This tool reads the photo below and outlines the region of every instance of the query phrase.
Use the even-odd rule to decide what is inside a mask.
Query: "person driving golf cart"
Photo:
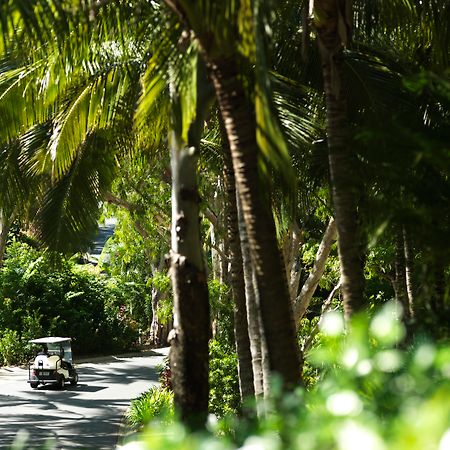
[[[47,356],[49,355],[48,350],[48,348],[46,344],[44,344],[41,348],[41,350],[36,354],[39,355],[43,355]]]

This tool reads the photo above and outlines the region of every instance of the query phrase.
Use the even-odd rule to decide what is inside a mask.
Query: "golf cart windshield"
[[[49,354],[55,354],[60,356],[63,360],[67,362],[72,363],[71,338],[48,337],[46,338],[41,338],[28,341],[33,344],[44,345],[47,347]]]

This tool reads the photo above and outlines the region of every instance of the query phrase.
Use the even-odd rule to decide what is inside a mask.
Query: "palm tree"
[[[226,195],[227,228],[230,251],[231,283],[233,293],[234,307],[234,326],[236,345],[236,349],[238,357],[239,384],[240,388],[241,400],[243,401],[254,396],[255,392],[254,381],[254,372],[252,366],[252,356],[250,347],[249,328],[247,317],[246,294],[245,288],[243,258],[238,223],[238,216],[236,192],[236,187],[230,151],[226,134],[223,124],[221,122],[222,150],[224,162],[223,172]]]
[[[136,59],[123,49],[116,48],[112,49],[98,43],[89,46],[90,36],[72,32],[69,39],[61,31],[61,26],[72,27],[80,17],[71,15],[61,6],[57,17],[38,8],[21,9],[21,3],[10,2],[6,7],[4,27],[10,17],[19,18],[18,22],[11,22],[16,28],[10,33],[15,39],[6,56],[12,65],[2,65],[3,75],[2,97],[1,107],[6,119],[1,138],[7,143],[17,140],[20,144],[22,164],[27,173],[38,177],[44,174],[47,184],[42,204],[37,213],[35,223],[38,237],[53,248],[60,251],[81,250],[87,247],[90,238],[97,227],[98,205],[104,193],[109,190],[116,165],[113,151],[123,148],[124,138],[130,127],[129,120],[124,114],[134,107],[137,96]],[[36,35],[42,36],[42,40],[32,43]],[[86,59],[90,59],[90,65],[82,64]],[[27,30],[21,33],[16,30]]]
[[[363,270],[364,265],[361,230],[358,222],[357,201],[358,186],[350,175],[355,169],[355,159],[350,146],[349,131],[347,112],[347,93],[343,71],[343,48],[351,38],[350,31],[353,25],[351,13],[351,1],[347,0],[338,2],[326,0],[314,0],[314,22],[317,33],[322,59],[323,73],[327,110],[327,138],[329,153],[330,180],[338,237],[339,256],[341,271],[342,292],[345,312],[347,318],[363,308],[364,275]]]
[[[170,355],[175,399],[183,421],[192,428],[202,427],[205,423],[208,407],[209,388],[208,375],[208,343],[211,333],[207,277],[202,249],[199,215],[199,197],[197,183],[197,163],[205,117],[209,104],[208,85],[204,68],[200,66],[194,73],[197,95],[197,109],[195,117],[189,125],[187,141],[183,141],[183,117],[178,93],[172,88],[172,100],[174,107],[172,130],[170,136],[172,175],[172,225],[171,270],[174,300],[174,328],[169,336],[171,347]]]
[[[360,202],[364,186],[361,163],[356,161],[357,147],[351,148],[352,142],[349,127],[351,117],[353,127],[372,117],[388,112],[383,103],[396,99],[390,107],[400,108],[405,112],[411,99],[404,91],[399,74],[409,72],[414,65],[437,68],[445,67],[448,62],[448,45],[449,39],[447,22],[440,19],[449,15],[448,4],[433,1],[424,3],[406,0],[372,2],[315,0],[314,5],[314,21],[322,58],[324,85],[327,107],[327,135],[331,184],[339,241],[339,252],[343,282],[342,290],[347,317],[363,306],[363,240],[361,221],[367,212]],[[359,86],[368,92],[363,94],[364,102],[359,101],[359,107],[355,108],[354,100]],[[370,90],[377,84],[384,89],[377,92],[378,97],[369,98]],[[344,47],[351,43],[353,27],[355,41],[351,51],[344,52]],[[384,74],[375,67],[381,63],[385,65]],[[344,87],[351,85],[345,79],[352,77],[352,89]],[[360,81],[356,81],[352,71],[358,74]],[[367,155],[360,155],[360,159],[366,159]],[[352,5],[356,11],[353,18]]]
[[[271,122],[265,95],[266,86],[261,81],[257,90],[258,115],[245,90],[240,63],[246,61],[238,51],[236,44],[240,38],[238,26],[238,15],[246,21],[248,39],[253,42],[253,12],[251,8],[240,8],[233,2],[223,2],[219,4],[210,4],[206,10],[201,2],[183,1],[165,1],[175,11],[188,29],[194,32],[199,41],[213,81],[223,121],[225,125],[230,146],[237,188],[241,203],[249,240],[260,303],[264,331],[268,349],[271,370],[281,375],[287,386],[296,386],[300,379],[298,348],[295,338],[295,330],[286,279],[278,247],[274,222],[268,198],[262,193],[259,167],[260,149],[267,148],[280,137],[275,123]],[[281,153],[274,152],[279,161],[286,162]],[[259,145],[257,139],[257,129],[264,131],[259,135]],[[250,43],[249,51],[254,51]]]

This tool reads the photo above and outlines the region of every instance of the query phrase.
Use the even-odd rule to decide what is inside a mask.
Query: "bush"
[[[162,389],[167,389],[171,391],[173,390],[172,381],[172,372],[170,366],[170,359],[167,355],[167,357],[165,357],[163,363],[159,368],[159,383],[160,381]]]
[[[132,401],[129,409],[126,414],[126,419],[129,426],[134,430],[140,429],[141,428],[156,418],[164,418],[164,420],[168,422],[172,421],[174,412],[173,401],[173,394],[171,390],[165,388],[153,387],[151,389],[143,394],[138,398]]]
[[[342,316],[334,312],[327,315],[321,328],[322,336],[319,346],[310,354],[311,364],[320,367],[323,375],[310,391],[299,390],[286,395],[278,395],[276,379],[273,384],[273,398],[264,405],[265,414],[258,423],[247,423],[234,417],[227,417],[217,422],[211,421],[204,434],[190,434],[178,423],[164,427],[164,433],[155,425],[140,436],[139,443],[127,444],[132,448],[159,450],[195,450],[199,448],[232,449],[245,449],[354,450],[401,450],[450,449],[450,348],[438,347],[424,338],[405,350],[401,349],[404,330],[395,304],[389,303],[370,321],[365,317],[356,318],[347,332]]]
[[[234,350],[224,344],[220,344],[218,341],[214,340],[210,342],[209,350],[210,360],[209,379],[210,385],[209,408],[209,412],[216,415],[218,417],[222,417],[227,414],[234,414],[239,411],[240,401],[239,385],[237,367],[237,356]]]
[[[46,335],[69,336],[73,338],[74,353],[100,353],[127,350],[132,348],[138,337],[138,327],[127,309],[121,311],[121,306],[127,303],[126,287],[89,272],[86,268],[79,268],[61,259],[56,267],[50,258],[27,245],[15,242],[8,247],[5,264],[0,273],[0,334],[2,341],[0,364],[24,362],[29,355],[28,340]]]
[[[17,363],[21,362],[26,354],[26,350],[19,337],[18,333],[14,330],[9,329],[5,329],[0,339],[0,363],[7,365],[17,364]]]

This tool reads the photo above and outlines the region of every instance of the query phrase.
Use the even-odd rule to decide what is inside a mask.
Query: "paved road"
[[[31,389],[26,382],[28,371],[19,367],[0,369],[0,449],[8,449],[20,429],[30,434],[25,449],[38,449],[50,438],[56,445],[56,449],[114,449],[122,417],[131,400],[157,383],[157,373],[156,366],[162,363],[164,357],[167,353],[167,348],[137,355],[112,357],[93,360],[77,365],[80,380],[77,386],[67,385],[64,391],[57,390],[52,387],[42,386],[35,390]]]
[[[102,252],[107,240],[113,235],[116,225],[116,219],[107,219],[104,225],[99,226],[97,233],[92,243],[91,247],[89,251],[90,256],[98,260]]]

